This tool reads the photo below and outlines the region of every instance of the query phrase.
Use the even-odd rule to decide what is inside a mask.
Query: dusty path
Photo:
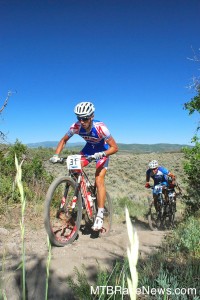
[[[117,259],[121,259],[125,256],[128,243],[126,224],[114,224],[112,234],[108,237],[95,239],[91,239],[89,235],[84,235],[80,234],[78,239],[71,245],[60,248],[53,247],[52,250],[50,282],[49,299],[74,299],[66,283],[67,276],[74,276],[74,268],[77,267],[80,271],[82,264],[86,267],[85,271],[91,283],[97,271],[99,263],[101,268],[112,270],[114,263]],[[46,233],[42,226],[40,230],[26,230],[26,272],[28,296],[27,299],[45,300],[46,262],[48,253]],[[4,272],[0,275],[4,282],[5,292],[8,300],[16,300],[21,299],[20,290],[20,279],[21,271],[17,270],[21,254],[21,239],[19,229],[11,230],[0,229],[0,253],[3,257],[2,262]],[[149,230],[146,223],[141,222],[134,225],[137,231],[139,239],[139,253],[142,258],[157,250],[166,232],[158,231],[153,232]]]

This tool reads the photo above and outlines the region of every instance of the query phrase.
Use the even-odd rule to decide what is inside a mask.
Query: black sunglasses
[[[84,121],[84,122],[89,120],[91,118],[85,117],[78,117],[76,118],[80,121]]]

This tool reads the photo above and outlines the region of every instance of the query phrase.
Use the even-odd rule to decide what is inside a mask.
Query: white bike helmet
[[[154,169],[158,167],[158,162],[155,160],[154,160],[149,163],[149,167],[150,169]]]
[[[78,104],[77,104],[74,109],[74,113],[79,117],[88,117],[92,116],[95,110],[95,109],[94,105],[90,102],[82,102]]]

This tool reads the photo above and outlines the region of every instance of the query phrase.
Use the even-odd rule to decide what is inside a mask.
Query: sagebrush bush
[[[197,219],[193,217],[189,217],[186,221],[186,222],[180,225],[175,234],[175,251],[180,252],[178,251],[184,252],[193,256],[200,258],[200,229],[199,231],[200,225],[200,219]]]
[[[3,204],[11,200],[19,203],[19,195],[18,191],[13,189],[13,182],[14,184],[16,170],[15,169],[15,154],[20,160],[24,159],[23,168],[22,179],[26,196],[28,201],[33,199],[34,196],[39,198],[44,197],[47,187],[52,180],[52,175],[49,175],[44,168],[42,159],[39,153],[37,152],[29,154],[28,148],[17,140],[14,145],[7,147],[5,146],[0,152],[0,174],[1,172],[0,185],[1,189],[0,200]]]

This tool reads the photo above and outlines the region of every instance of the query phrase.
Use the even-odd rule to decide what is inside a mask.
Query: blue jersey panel
[[[159,165],[158,170],[160,170],[163,174],[168,175],[169,171],[169,170],[162,166],[160,166]]]
[[[110,139],[111,135],[108,129],[103,122],[95,120],[93,120],[92,123],[92,127],[90,131],[91,132],[87,132],[81,125],[81,122],[77,122],[73,124],[72,125],[67,133],[68,136],[71,137],[75,134],[77,134],[83,138],[86,142],[86,144],[82,150],[82,153],[85,154],[91,155],[97,152],[106,151],[109,147],[105,140]]]

